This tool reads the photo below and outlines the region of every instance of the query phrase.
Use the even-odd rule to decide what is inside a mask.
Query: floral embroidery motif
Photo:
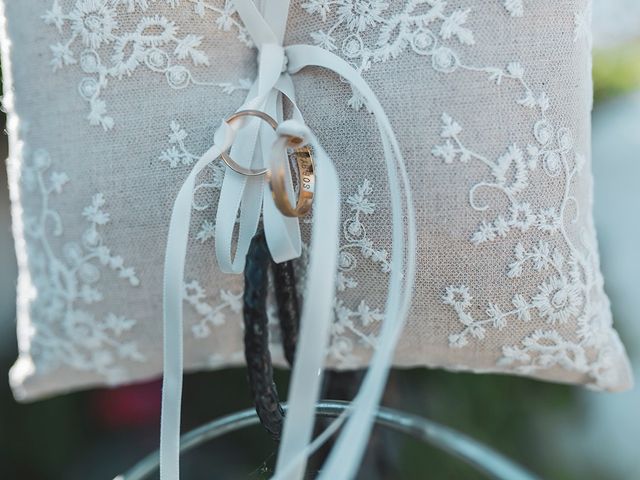
[[[350,208],[350,215],[343,223],[343,240],[340,246],[337,279],[337,292],[344,292],[358,287],[358,281],[350,275],[358,265],[358,260],[353,251],[359,252],[362,258],[378,264],[382,273],[388,273],[391,267],[388,261],[388,252],[384,249],[377,249],[367,235],[366,226],[363,222],[363,216],[374,215],[376,206],[369,198],[373,190],[371,184],[368,180],[364,180],[355,193],[347,198],[346,203]],[[356,342],[367,348],[375,349],[376,343],[376,333],[375,326],[384,319],[384,315],[380,310],[371,308],[363,298],[355,309],[349,308],[345,300],[341,299],[338,293],[334,307],[336,319],[332,326],[331,337],[328,354],[340,366],[344,368],[357,365],[359,359],[354,353]]]
[[[31,161],[22,168],[22,182],[25,190],[38,192],[41,197],[40,209],[33,215],[25,215],[24,222],[28,248],[29,270],[35,289],[30,305],[36,324],[31,339],[31,354],[39,369],[50,371],[62,365],[81,371],[95,372],[111,383],[119,382],[127,373],[117,362],[127,360],[142,362],[146,359],[139,351],[136,343],[124,341],[120,338],[136,326],[136,321],[114,313],[108,313],[100,320],[90,311],[90,306],[103,301],[103,293],[96,287],[102,276],[101,268],[111,270],[112,274],[136,287],[140,282],[133,268],[126,266],[122,257],[113,254],[102,238],[99,230],[111,220],[104,208],[106,201],[101,193],[94,195],[89,206],[85,207],[82,214],[88,224],[79,242],[71,241],[63,245],[61,252],[56,252],[52,238],[63,236],[63,226],[61,217],[51,204],[52,196],[61,194],[69,178],[64,172],[54,171],[47,174],[52,164],[50,156],[44,149],[33,152]]]
[[[198,281],[193,280],[184,284],[184,299],[188,304],[192,306],[201,317],[200,321],[192,326],[192,332],[195,338],[207,338],[211,333],[211,327],[217,327],[225,324],[226,320],[224,312],[227,308],[235,314],[240,314],[242,310],[242,293],[237,294],[221,289],[219,294],[221,301],[218,305],[213,306],[206,302],[206,293]]]
[[[515,245],[513,261],[509,264],[506,274],[511,279],[521,277],[528,268],[546,275],[534,294],[516,293],[507,309],[490,302],[480,320],[472,310],[472,297],[468,286],[452,285],[447,288],[442,301],[453,308],[462,327],[460,332],[449,335],[450,347],[462,348],[468,345],[471,338],[482,342],[490,328],[500,331],[507,327],[510,321],[529,322],[535,315],[549,326],[548,330],[537,330],[522,340],[521,346],[504,346],[498,364],[527,374],[556,366],[588,375],[599,386],[607,385],[612,365],[611,345],[616,343],[610,323],[603,325],[603,319],[608,319],[605,305],[591,296],[593,292],[603,285],[595,254],[597,250],[592,229],[583,228],[578,244],[568,233],[568,225],[576,222],[580,212],[578,201],[571,191],[585,164],[585,157],[574,150],[573,136],[568,129],[556,127],[546,116],[550,103],[546,92],[535,93],[524,79],[524,71],[520,64],[512,63],[505,70],[489,68],[473,69],[491,74],[489,79],[499,85],[503,79],[518,81],[525,92],[517,101],[522,107],[537,110],[539,116],[532,129],[532,142],[524,149],[515,144],[508,147],[503,155],[493,160],[466,147],[460,138],[464,128],[449,115],[443,113],[441,136],[445,143],[433,147],[432,154],[447,164],[478,162],[486,166],[487,176],[469,190],[469,204],[477,212],[487,212],[498,207],[480,203],[477,197],[479,191],[493,191],[502,194],[507,203],[507,208],[492,218],[486,216],[469,240],[479,246],[514,233],[538,229],[545,239],[527,247],[521,241]],[[550,206],[537,209],[521,199],[529,188],[545,179],[563,182],[563,198],[552,199]],[[573,321],[579,328],[577,340],[566,338],[554,328]]]
[[[364,216],[375,215],[377,205],[368,198],[374,192],[369,180],[364,180],[355,193],[349,196],[345,202],[349,207],[349,214],[343,223],[343,233],[339,250],[338,269],[336,280],[337,295],[334,305],[335,319],[332,325],[327,355],[330,361],[339,368],[356,368],[366,360],[360,357],[360,352],[356,347],[362,347],[366,350],[375,350],[377,343],[377,327],[385,316],[379,309],[370,307],[366,299],[361,299],[355,308],[351,307],[345,298],[350,290],[359,288],[357,280],[352,275],[358,265],[358,261],[364,259],[378,265],[382,274],[387,274],[391,267],[387,259],[388,255],[387,250],[376,248],[371,239],[367,236]],[[308,265],[308,247],[303,243],[301,265]],[[301,292],[304,288],[305,274],[302,268],[298,276],[298,287]],[[353,252],[359,252],[361,259]]]
[[[161,15],[146,15],[141,17],[134,29],[126,31],[118,19],[122,12],[147,11],[160,0],[76,0],[74,7],[68,11],[63,10],[58,0],[53,0],[52,7],[41,17],[45,23],[55,27],[64,38],[61,42],[51,45],[52,58],[51,63],[54,71],[77,64],[86,75],[78,84],[79,95],[90,105],[90,112],[87,118],[91,125],[100,125],[106,130],[113,128],[115,121],[107,112],[107,104],[102,95],[114,80],[133,75],[140,67],[165,75],[168,85],[174,89],[183,89],[191,84],[209,86],[216,84],[195,79],[189,67],[209,66],[209,58],[201,48],[203,37],[192,34],[181,35],[179,27],[175,22]],[[194,13],[203,18],[209,11],[216,15],[215,25],[224,32],[236,28],[238,37],[245,44],[252,45],[245,30],[233,16],[234,10],[229,0],[222,7],[203,0],[186,0],[193,8]],[[164,4],[177,9],[181,3],[177,0],[164,0]]]
[[[379,264],[383,272],[389,272],[388,252],[384,249],[375,249],[371,240],[367,237],[366,228],[361,219],[361,215],[371,215],[375,213],[375,205],[367,198],[373,191],[369,181],[364,179],[357,192],[347,198],[346,205],[350,207],[352,214],[343,224],[343,235],[346,242],[341,245],[340,249],[338,283],[338,290],[343,291],[349,288],[355,288],[357,284],[356,280],[346,275],[357,266],[357,259],[351,250],[357,249],[364,258],[368,258],[375,263]]]
[[[68,10],[62,8],[59,0],[53,0],[51,7],[41,18],[47,25],[54,26],[63,37],[61,41],[50,46],[52,55],[51,64],[54,70],[77,65],[86,75],[78,84],[79,95],[89,103],[90,111],[87,117],[91,125],[100,125],[106,130],[112,129],[116,121],[108,113],[106,100],[101,96],[108,88],[110,81],[132,75],[140,68],[163,74],[172,89],[183,89],[190,85],[221,86],[232,92],[239,86],[202,81],[194,77],[191,67],[209,66],[209,58],[201,48],[204,37],[192,34],[180,35],[177,23],[161,15],[148,14],[155,4],[163,4],[173,9],[180,7],[179,0],[76,0],[74,6]],[[431,56],[434,69],[448,72],[456,69],[459,55],[449,47],[440,45],[440,41],[454,39],[463,45],[475,45],[473,33],[465,26],[471,9],[449,9],[445,0],[422,0],[407,2],[400,10],[392,8],[390,3],[379,0],[310,0],[301,5],[308,13],[320,15],[325,22],[332,15],[332,24],[328,29],[310,33],[314,42],[329,50],[338,50],[361,71],[369,69],[372,64],[394,58],[409,47],[419,54]],[[209,13],[214,14],[216,27],[222,31],[236,30],[238,39],[248,46],[253,45],[245,29],[236,17],[232,0],[219,0],[222,5],[204,0],[185,0],[202,19]],[[135,27],[125,32],[118,16],[138,11],[143,14]],[[524,0],[501,0],[511,16],[523,16]],[[373,28],[378,35],[375,45],[367,46],[362,35]],[[350,103],[356,110],[364,106],[363,99],[355,91]]]
[[[160,153],[159,160],[169,163],[171,168],[175,168],[181,165],[190,165],[200,157],[190,152],[185,145],[184,141],[188,138],[188,134],[175,119],[170,125],[171,132],[168,136],[168,141],[171,146]],[[194,190],[193,202],[192,205],[195,210],[202,211],[211,207],[210,203],[199,203],[198,199],[208,190],[218,191],[222,186],[225,171],[225,167],[221,160],[218,161],[212,162],[206,167],[204,175],[207,175],[207,179],[197,184]],[[215,234],[215,224],[209,220],[205,219],[202,223],[196,238],[202,242],[213,239]]]
[[[366,71],[375,63],[385,62],[398,56],[410,48],[417,54],[430,57],[433,69],[448,74],[461,67],[459,55],[453,46],[447,44],[451,40],[460,45],[475,45],[474,33],[465,25],[473,9],[450,8],[446,0],[416,0],[395,3],[378,0],[309,0],[301,6],[310,14],[319,15],[329,27],[310,33],[312,40],[318,45],[330,51],[338,51],[360,72]],[[515,18],[524,16],[525,0],[500,0],[508,13]],[[355,90],[349,104],[357,110],[364,106],[364,99]],[[496,77],[498,83],[502,78]]]
[[[459,62],[457,52],[440,42],[452,39],[463,45],[475,45],[474,33],[465,26],[471,9],[450,9],[444,0],[422,0],[403,2],[400,8],[392,8],[392,3],[379,0],[338,0],[330,2],[325,0],[310,0],[301,5],[308,13],[321,16],[322,20],[329,23],[328,28],[311,33],[312,40],[318,45],[330,51],[340,50],[344,58],[349,60],[360,73],[367,70],[375,63],[385,62],[396,57],[409,48],[421,55],[427,55],[431,57],[433,68],[439,71],[448,72],[455,70]],[[364,106],[364,99],[355,91],[348,104],[357,110]],[[377,34],[377,38],[371,37],[372,41],[366,42],[372,31]]]

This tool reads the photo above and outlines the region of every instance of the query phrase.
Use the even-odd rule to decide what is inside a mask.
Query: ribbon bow
[[[353,401],[340,436],[321,473],[320,479],[354,478],[366,445],[374,414],[382,394],[397,342],[410,304],[415,266],[415,226],[410,188],[403,158],[388,118],[374,93],[357,71],[337,55],[313,45],[283,45],[290,0],[263,2],[262,12],[249,0],[234,0],[235,8],[258,50],[258,74],[240,110],[261,110],[281,122],[283,117],[281,97],[285,96],[293,103],[293,118],[280,124],[275,132],[266,124],[241,118],[229,123],[223,122],[216,132],[213,146],[196,162],[177,195],[171,216],[165,257],[163,302],[164,362],[160,450],[160,475],[162,480],[178,480],[180,419],[183,364],[182,289],[193,193],[197,174],[227,150],[244,168],[263,168],[267,158],[271,167],[281,165],[286,155],[286,143],[280,139],[293,135],[300,137],[313,149],[317,180],[310,250],[297,356],[291,378],[288,409],[274,479],[299,480],[304,473],[307,458],[339,423],[335,423],[320,437],[310,444],[321,379],[334,312],[333,307],[339,245],[340,197],[338,178],[333,163],[306,125],[295,101],[295,92],[291,76],[307,67],[319,67],[334,72],[352,85],[362,96],[375,117],[383,147],[392,205],[392,249],[389,291],[377,346],[359,393]],[[302,249],[298,219],[286,217],[278,211],[262,177],[246,177],[227,167],[220,195],[216,218],[216,257],[222,272],[242,273],[249,245],[262,215],[267,243],[274,260],[280,262],[298,257]],[[232,254],[233,234],[239,213],[239,226],[235,258]],[[289,171],[287,187],[291,197],[293,189]]]

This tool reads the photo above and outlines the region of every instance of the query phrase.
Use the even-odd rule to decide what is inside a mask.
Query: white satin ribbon
[[[331,324],[334,318],[333,307],[339,240],[340,196],[335,168],[316,138],[307,128],[297,107],[291,75],[308,66],[320,67],[338,73],[358,90],[375,116],[380,132],[389,179],[393,215],[391,273],[385,317],[371,365],[338,441],[321,474],[321,478],[333,480],[354,477],[366,444],[374,413],[383,391],[395,347],[409,306],[415,266],[415,234],[412,201],[404,162],[390,123],[374,93],[357,71],[339,57],[318,47],[307,45],[282,46],[289,5],[289,0],[264,2],[263,15],[250,0],[235,0],[236,9],[259,51],[258,76],[241,109],[261,109],[281,122],[282,112],[279,96],[284,94],[294,103],[293,120],[282,122],[275,133],[266,125],[254,120],[239,119],[230,125],[223,123],[214,136],[214,144],[193,167],[176,198],[170,223],[165,260],[164,295],[164,375],[161,428],[160,473],[162,480],[179,480],[179,444],[182,373],[182,288],[193,192],[197,173],[231,146],[231,155],[243,167],[261,168],[268,157],[272,166],[286,164],[286,135],[300,136],[312,146],[318,178],[315,198],[310,257],[296,360],[291,379],[288,410],[274,479],[298,480],[303,476],[307,457],[311,453],[310,442]],[[279,214],[262,178],[246,178],[227,168],[221,192],[216,219],[216,255],[221,271],[238,273],[243,270],[246,253],[259,221],[261,210],[269,249],[277,262],[299,257],[301,244],[298,221]],[[240,223],[235,256],[231,252],[238,211]],[[289,195],[294,193],[289,181]]]
[[[256,233],[262,207],[264,201],[264,219],[265,235],[274,260],[280,262],[299,257],[301,252],[301,240],[298,219],[285,217],[279,214],[268,190],[264,196],[265,186],[263,177],[245,177],[227,167],[221,190],[216,217],[215,236],[215,250],[219,268],[226,273],[241,273],[244,269],[245,260],[251,240]],[[263,110],[278,121],[282,120],[282,110],[279,106],[277,85],[285,83],[289,74],[280,72],[285,59],[283,47],[275,44],[260,45],[260,57],[258,78],[250,90],[245,104],[240,109],[247,109],[250,102],[254,109]],[[240,132],[229,154],[241,165],[247,167],[260,168],[269,155],[271,146],[276,137],[270,126],[254,118]],[[240,221],[235,256],[232,252],[237,217]],[[293,186],[288,168],[287,186],[292,195]]]

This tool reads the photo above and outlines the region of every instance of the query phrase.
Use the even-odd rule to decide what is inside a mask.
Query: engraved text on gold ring
[[[292,205],[286,190],[285,180],[286,176],[284,168],[278,168],[277,170],[268,172],[267,175],[275,204],[282,214],[289,217],[300,217],[305,215],[310,211],[313,202],[315,187],[315,172],[312,154],[310,147],[309,146],[294,148],[293,154],[297,163],[299,176],[299,195],[295,206]]]

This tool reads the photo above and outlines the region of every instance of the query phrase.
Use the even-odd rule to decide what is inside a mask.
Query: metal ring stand
[[[434,422],[418,416],[387,408],[380,408],[376,415],[376,424],[413,437],[454,456],[465,462],[478,471],[483,473],[489,478],[500,480],[537,480],[538,478],[499,453],[463,434]],[[180,450],[183,454],[208,441],[238,430],[258,424],[259,420],[254,409],[249,409],[215,420],[185,434],[181,438]],[[146,457],[124,474],[118,476],[113,480],[144,480],[158,469],[159,456],[157,451]],[[318,404],[316,412],[319,417],[336,418],[348,408],[348,402],[324,401]],[[287,406],[282,404],[286,412]]]

